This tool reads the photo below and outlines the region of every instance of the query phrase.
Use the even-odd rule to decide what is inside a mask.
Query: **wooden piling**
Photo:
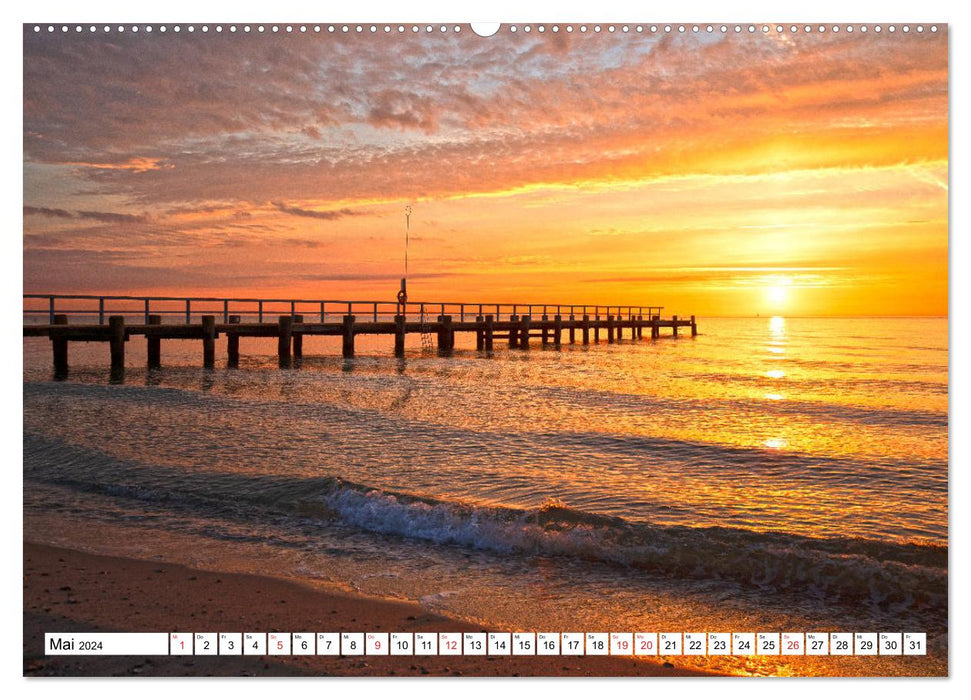
[[[643,318],[642,314],[637,316],[636,337],[638,339],[643,339]]]
[[[611,315],[607,315],[607,327],[608,343],[615,343],[614,325],[614,317]]]
[[[673,337],[676,338],[678,337],[678,318],[675,314],[674,316],[672,316]]]
[[[239,334],[228,332],[227,337],[228,367],[234,369],[239,367]],[[241,321],[241,316],[237,315],[230,315],[227,321],[231,324],[239,324]]]
[[[403,357],[405,350],[405,328],[406,318],[404,314],[399,314],[394,317],[395,325],[395,330],[394,353],[396,357]]]
[[[520,321],[520,332],[519,347],[522,349],[529,349],[530,337],[530,331],[531,317],[528,315],[523,315]]]
[[[571,324],[569,330],[569,340],[570,344],[575,344],[575,328],[574,323],[575,319],[573,314],[571,314],[570,319]]]
[[[557,349],[561,347],[563,321],[561,315],[556,315],[554,318],[554,345]]]
[[[295,332],[292,335],[293,358],[298,359],[303,357],[303,333]],[[292,315],[293,320],[293,324],[301,324],[305,321],[303,315]]]
[[[147,365],[149,369],[157,369],[161,368],[161,336],[148,335],[146,340],[147,344]],[[162,315],[149,315],[147,321],[148,325],[162,325]]]
[[[289,315],[281,315],[278,318],[278,357],[280,364],[289,364],[291,357],[291,349],[292,335],[293,317]]]
[[[354,329],[355,315],[345,315],[343,318],[342,339],[343,337],[342,347],[342,353],[343,357],[348,358],[354,357]]]
[[[484,349],[484,330],[482,326],[483,322],[483,317],[480,315],[476,317],[477,326],[476,331],[476,348],[478,352]]]
[[[518,347],[519,336],[518,327],[521,318],[517,315],[511,315],[510,320],[512,327],[510,330],[508,339],[510,348],[514,348]]]
[[[125,362],[125,323],[124,316],[111,316],[109,319],[109,336],[111,363],[111,368],[112,372],[124,371]]]
[[[440,353],[444,350],[446,343],[444,332],[444,314],[441,314],[436,317],[437,326],[436,335],[436,348]]]
[[[590,324],[589,319],[589,315],[584,315],[582,322],[582,341],[583,345],[589,345],[589,328]]]
[[[62,376],[67,374],[68,370],[68,342],[66,338],[52,334],[53,358],[55,376]],[[68,315],[58,314],[53,317],[53,325],[68,325]]]
[[[543,314],[542,317],[541,332],[542,344],[545,346],[549,341],[548,316],[549,315]]]
[[[485,329],[484,333],[485,349],[487,351],[493,351],[494,320],[493,315],[489,314],[485,316]]]
[[[203,350],[203,368],[210,369],[214,368],[215,362],[215,340],[216,336],[215,325],[215,316],[211,315],[203,315],[202,320]]]
[[[694,337],[697,335],[697,331],[696,320],[694,315],[690,316],[691,322],[691,336]]]
[[[443,315],[439,317],[440,325],[440,329],[438,335],[438,350],[441,352],[450,352],[454,347],[454,332],[452,326],[452,316],[448,315]]]
[[[654,316],[651,321],[651,337],[653,341],[659,338],[659,320],[657,316]]]

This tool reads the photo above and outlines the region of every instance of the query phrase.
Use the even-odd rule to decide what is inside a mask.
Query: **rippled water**
[[[948,363],[946,319],[703,319],[698,338],[633,341],[478,353],[460,336],[454,357],[439,357],[412,347],[403,361],[391,357],[391,339],[359,338],[357,360],[343,361],[332,339],[307,338],[304,359],[294,370],[278,369],[273,342],[243,339],[241,369],[202,371],[199,342],[163,342],[163,370],[147,372],[143,340],[130,342],[124,383],[109,382],[106,346],[72,344],[69,381],[52,382],[48,341],[24,339],[25,526],[39,538],[114,553],[166,555],[192,563],[326,580],[375,594],[419,599],[429,608],[510,627],[649,629],[752,629],[902,629],[930,631],[932,656],[921,660],[748,661],[709,659],[696,662],[731,672],[814,673],[946,673]],[[83,523],[68,536],[63,523]]]

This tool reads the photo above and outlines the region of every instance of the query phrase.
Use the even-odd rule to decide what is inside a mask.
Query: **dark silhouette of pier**
[[[225,334],[229,368],[239,367],[241,337],[277,337],[279,359],[282,367],[303,356],[304,336],[341,336],[343,357],[355,356],[355,337],[362,335],[393,335],[395,356],[404,355],[406,334],[418,334],[433,339],[440,354],[453,351],[457,333],[475,333],[477,350],[492,351],[497,340],[513,348],[527,349],[533,339],[558,348],[565,342],[599,343],[602,336],[611,344],[624,338],[641,339],[647,329],[651,339],[659,339],[662,329],[670,329],[672,337],[678,337],[680,329],[689,329],[692,336],[698,334],[694,315],[682,320],[675,315],[663,319],[660,306],[628,306],[453,303],[285,299],[212,298],[24,294],[24,336],[45,336],[51,339],[55,374],[68,373],[68,347],[71,342],[109,342],[112,370],[124,369],[126,343],[133,335],[147,338],[147,367],[160,368],[162,340],[193,339],[202,341],[203,367],[214,368],[216,339]]]

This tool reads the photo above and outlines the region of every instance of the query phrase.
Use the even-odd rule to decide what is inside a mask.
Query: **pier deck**
[[[407,334],[421,334],[424,340],[433,338],[438,351],[446,354],[454,349],[456,333],[475,333],[477,350],[491,351],[498,339],[510,348],[528,348],[532,339],[560,348],[566,335],[568,343],[615,342],[624,338],[641,339],[647,329],[651,339],[658,339],[665,328],[678,338],[680,328],[697,335],[696,318],[662,317],[662,306],[620,306],[448,303],[413,302],[398,306],[396,302],[326,300],[233,299],[24,294],[24,337],[49,337],[52,343],[55,373],[68,372],[68,342],[109,342],[112,370],[124,369],[125,343],[133,336],[145,336],[148,345],[148,367],[161,367],[161,340],[190,339],[202,340],[204,368],[215,366],[215,340],[226,335],[229,367],[238,367],[240,337],[276,337],[281,367],[302,356],[304,336],[341,336],[343,357],[354,357],[356,335],[384,335],[393,336],[395,355],[403,356]]]

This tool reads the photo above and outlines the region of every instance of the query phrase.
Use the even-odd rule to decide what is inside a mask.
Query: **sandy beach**
[[[246,657],[46,657],[42,651],[45,631],[210,631],[482,631],[467,623],[425,613],[420,606],[315,589],[296,581],[257,576],[202,571],[168,563],[99,556],[68,549],[24,542],[24,676],[542,676],[691,676],[706,675],[667,664],[624,658],[584,657]]]

